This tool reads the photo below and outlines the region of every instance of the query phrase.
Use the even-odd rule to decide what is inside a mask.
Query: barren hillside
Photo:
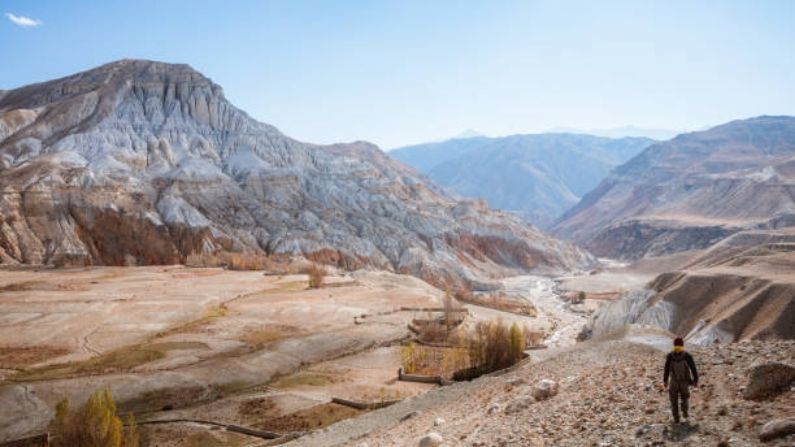
[[[325,146],[306,144],[287,137],[272,126],[255,121],[226,100],[221,87],[188,66],[138,60],[123,60],[60,79],[7,91],[0,100],[0,259],[3,263],[136,265],[179,263],[189,254],[225,251],[251,251],[277,257],[300,255],[321,262],[350,268],[369,266],[416,275],[438,284],[472,282],[493,275],[532,270],[565,270],[589,267],[594,259],[570,244],[556,240],[512,216],[488,209],[481,203],[456,201],[442,194],[415,171],[387,157],[377,147],[363,142]]]

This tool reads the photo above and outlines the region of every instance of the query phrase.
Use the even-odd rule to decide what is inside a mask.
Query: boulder
[[[795,434],[795,418],[788,418],[784,419],[773,420],[765,424],[760,431],[759,437],[761,441],[766,442],[793,434]]]
[[[440,446],[443,442],[443,437],[439,434],[435,432],[431,432],[420,439],[419,443],[419,447],[435,447]]]
[[[795,381],[795,367],[779,362],[767,362],[754,365],[749,369],[748,375],[749,379],[744,391],[743,398],[751,400],[762,400],[776,395],[788,389]]]
[[[558,394],[559,387],[557,382],[549,379],[543,379],[537,383],[533,389],[532,394],[536,401],[540,401],[548,399]]]

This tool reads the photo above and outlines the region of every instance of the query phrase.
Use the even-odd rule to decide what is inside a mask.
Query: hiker
[[[677,337],[674,341],[673,351],[667,354],[664,370],[664,386],[668,390],[674,422],[678,424],[680,421],[679,402],[681,399],[681,410],[683,418],[688,420],[688,409],[689,389],[690,385],[698,387],[698,375],[693,357],[684,350],[684,343],[682,337]]]

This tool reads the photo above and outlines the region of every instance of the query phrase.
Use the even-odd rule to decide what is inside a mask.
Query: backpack
[[[686,355],[684,354],[680,355],[674,354],[671,357],[671,370],[672,380],[676,382],[683,383],[691,383],[692,379],[690,373],[690,369],[687,362]]]

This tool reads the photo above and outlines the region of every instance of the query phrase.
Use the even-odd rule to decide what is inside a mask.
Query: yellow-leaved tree
[[[56,414],[51,426],[53,434],[52,445],[56,447],[138,447],[139,441],[134,415],[129,414],[127,428],[125,429],[121,419],[117,414],[117,408],[109,389],[95,391],[82,408],[72,411],[67,400],[63,400],[56,405]]]

